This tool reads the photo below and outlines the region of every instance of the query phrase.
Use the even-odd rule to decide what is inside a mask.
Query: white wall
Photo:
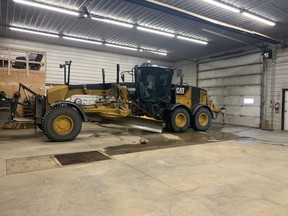
[[[76,48],[67,47],[41,43],[1,38],[0,42],[0,46],[14,48],[25,49],[29,50],[42,51],[47,53],[47,72],[46,83],[59,84],[63,84],[63,69],[59,69],[59,64],[63,64],[65,60],[72,60],[71,71],[71,84],[96,83],[102,82],[102,68],[105,68],[106,82],[116,82],[116,64],[120,64],[120,71],[130,70],[135,66],[147,61],[147,59],[133,56],[133,51],[130,56],[103,52]],[[172,66],[172,63],[164,61],[149,59],[153,65],[154,64],[165,66]],[[130,81],[128,76],[124,77],[128,81]]]

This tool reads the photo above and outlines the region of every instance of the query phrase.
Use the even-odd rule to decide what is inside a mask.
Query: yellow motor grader
[[[64,63],[59,66],[64,69],[64,84],[47,89],[46,96],[37,94],[23,84],[19,83],[19,91],[14,94],[14,97],[10,98],[6,96],[4,92],[0,92],[0,127],[8,122],[19,121],[15,114],[20,96],[20,92],[24,92],[30,108],[35,116],[31,119],[27,119],[27,121],[33,121],[45,134],[51,141],[70,141],[76,138],[81,130],[83,121],[107,121],[126,125],[149,131],[161,133],[163,126],[173,132],[184,132],[190,127],[196,130],[203,131],[207,130],[210,126],[215,113],[222,112],[215,107],[213,102],[208,99],[206,90],[196,87],[186,85],[182,82],[178,85],[172,84],[173,68],[162,67],[156,66],[146,63],[134,67],[129,73],[132,77],[133,82],[124,82],[124,73],[121,73],[122,82],[120,82],[120,66],[117,64],[117,78],[115,83],[105,83],[105,75],[103,72],[103,83],[93,84],[70,85],[70,74],[71,60]],[[97,99],[94,104],[86,105],[82,102],[81,97],[76,98],[74,101],[66,100],[75,95],[96,95]]]

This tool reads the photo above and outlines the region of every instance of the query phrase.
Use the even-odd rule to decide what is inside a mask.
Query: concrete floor
[[[229,216],[233,215],[248,216],[288,216],[288,132],[266,131],[250,128],[215,125],[206,133],[201,133],[190,130],[186,133],[176,134],[163,133],[159,135],[112,125],[105,125],[85,124],[80,136],[74,142],[58,143],[49,142],[42,133],[35,135],[32,129],[20,130],[0,130],[0,216],[7,216],[59,216],[96,216],[137,216],[165,216],[169,215],[178,216],[211,216]],[[51,155],[62,153],[81,152],[99,150],[111,156],[112,160],[65,166],[49,165],[47,159]],[[149,141],[145,144],[140,144],[140,139]],[[17,160],[23,161],[17,164]]]

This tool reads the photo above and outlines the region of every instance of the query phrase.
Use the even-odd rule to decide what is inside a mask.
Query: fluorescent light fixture
[[[138,31],[139,30],[148,32],[161,35],[169,37],[175,37],[175,36],[174,34],[161,31],[148,28],[140,26],[137,26]]]
[[[160,55],[167,56],[167,52],[165,51],[159,51],[155,49],[151,49],[147,48],[148,49],[142,48],[141,47],[142,51],[143,52],[147,52]]]
[[[98,45],[102,45],[102,43],[100,42],[89,40],[77,38],[71,37],[63,36],[63,39],[71,40],[76,41],[87,43]]]
[[[275,26],[276,24],[276,23],[265,19],[252,14],[247,12],[242,12],[242,16],[243,15],[250,18],[258,21],[271,26]]]
[[[46,33],[38,31],[33,30],[29,30],[13,27],[8,28],[15,31],[18,31],[28,33],[41,35],[46,36],[57,38],[59,38],[59,36],[55,34],[50,33]]]
[[[128,23],[123,22],[110,19],[102,18],[98,18],[92,17],[91,19],[99,21],[108,23],[117,25],[129,28],[133,28],[133,25]]]
[[[208,42],[199,40],[186,37],[185,37],[178,35],[177,36],[178,40],[179,39],[188,41],[201,44],[206,45],[208,44]]]
[[[148,52],[160,55],[167,56],[167,53],[155,51],[148,51]]]
[[[79,13],[74,11],[61,8],[53,6],[43,4],[30,1],[20,0],[13,0],[14,2],[19,3],[30,6],[32,6],[40,8],[54,11],[67,14],[77,16],[79,16]]]
[[[106,46],[118,48],[130,50],[136,51],[139,49],[131,47],[130,47],[119,45],[112,44],[108,43],[105,43]]]
[[[240,9],[236,8],[220,2],[219,1],[209,0],[202,0],[206,2],[214,5],[228,10],[236,13],[240,13]]]

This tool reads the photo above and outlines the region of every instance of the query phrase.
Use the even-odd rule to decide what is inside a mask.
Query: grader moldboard
[[[33,121],[46,135],[51,141],[70,141],[76,138],[80,132],[82,127],[82,122],[91,121],[105,121],[122,124],[132,127],[154,132],[161,133],[163,126],[173,132],[184,132],[191,126],[194,130],[205,131],[210,127],[214,114],[220,112],[208,98],[206,90],[184,84],[182,78],[180,84],[176,85],[172,84],[172,77],[175,69],[165,67],[161,67],[145,63],[134,67],[129,73],[132,77],[132,82],[125,82],[125,72],[121,73],[122,82],[120,83],[120,66],[117,64],[117,76],[116,83],[105,83],[105,73],[102,69],[103,82],[98,84],[93,84],[73,85],[69,84],[70,80],[70,73],[71,61],[66,61],[65,64],[61,64],[59,68],[64,68],[64,85],[57,85],[51,88],[47,89],[46,96],[40,95],[36,93],[21,83],[19,85],[19,91],[15,93],[13,98],[9,98],[4,91],[0,92],[0,127],[9,122],[29,122]],[[15,115],[18,105],[24,105],[19,100],[21,91],[24,91],[26,103],[33,113],[33,118],[28,119],[18,118]],[[94,95],[98,98],[95,104],[89,105],[83,104],[81,98],[76,98],[73,102],[68,100],[72,95]]]

